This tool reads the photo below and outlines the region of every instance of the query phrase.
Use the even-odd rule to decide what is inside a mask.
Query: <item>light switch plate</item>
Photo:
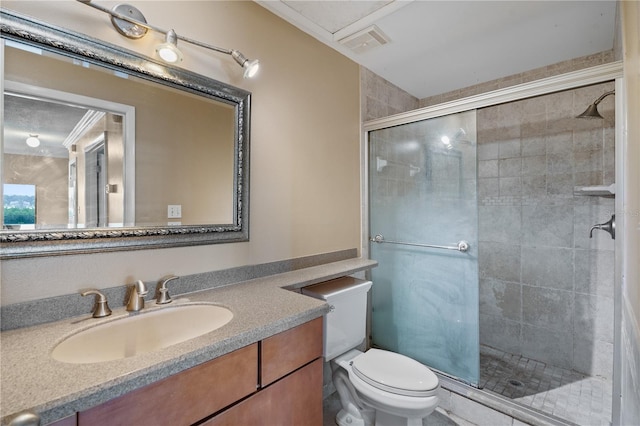
[[[172,219],[177,218],[181,218],[181,205],[168,205],[168,209],[167,218]]]

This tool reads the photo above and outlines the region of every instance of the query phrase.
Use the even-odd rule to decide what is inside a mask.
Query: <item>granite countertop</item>
[[[372,268],[378,262],[357,258],[321,265],[188,294],[174,296],[174,301],[169,305],[160,306],[147,302],[145,309],[149,311],[183,303],[213,303],[229,308],[235,316],[228,324],[212,332],[160,350],[123,359],[89,364],[70,364],[56,361],[49,354],[57,343],[81,329],[130,315],[123,307],[113,309],[113,314],[107,318],[93,319],[88,312],[85,316],[0,333],[0,372],[2,383],[0,410],[2,414],[1,424],[6,426],[17,413],[28,411],[39,414],[43,425],[89,408],[161,379],[258,341],[321,316],[328,312],[328,304],[290,290]]]

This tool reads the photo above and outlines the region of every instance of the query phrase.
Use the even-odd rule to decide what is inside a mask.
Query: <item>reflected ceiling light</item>
[[[177,46],[177,36],[174,30],[170,29],[166,34],[165,42],[157,46],[156,51],[162,60],[169,63],[174,63],[182,61],[183,58],[182,53]]]
[[[448,150],[451,150],[453,147],[451,143],[450,138],[447,136],[442,136],[441,139],[441,141],[445,146]]]
[[[609,91],[600,96],[597,100],[590,104],[584,112],[575,118],[586,118],[591,119],[596,118],[603,119],[604,117],[598,112],[597,107],[600,102],[607,96],[615,94],[615,91]]]
[[[456,147],[462,144],[473,145],[472,141],[465,138],[467,134],[465,130],[460,127],[453,136],[452,138],[445,135],[440,138],[441,142],[443,143],[447,150],[452,150],[455,143]]]
[[[259,68],[259,60],[248,60],[243,54],[236,50],[226,49],[211,45],[179,35],[173,30],[165,30],[147,23],[145,18],[139,10],[133,6],[125,4],[118,5],[112,9],[109,9],[94,3],[90,0],[76,0],[79,2],[94,8],[110,15],[112,23],[118,32],[127,37],[136,39],[142,37],[150,30],[165,34],[165,42],[160,45],[156,48],[157,53],[164,61],[172,63],[179,62],[182,58],[182,54],[177,47],[177,39],[211,50],[229,55],[244,69],[244,78],[251,78],[255,76]]]
[[[40,141],[37,134],[36,135],[30,134],[28,138],[26,140],[26,144],[30,147],[35,148],[39,146],[41,142]]]

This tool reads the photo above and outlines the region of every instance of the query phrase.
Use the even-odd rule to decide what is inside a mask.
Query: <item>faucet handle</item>
[[[160,285],[158,289],[158,296],[155,304],[166,304],[172,302],[172,300],[168,292],[167,283],[180,277],[172,275],[168,275],[170,276],[163,277],[160,282]]]
[[[80,293],[83,296],[92,295],[96,295],[94,309],[91,315],[95,318],[100,318],[105,317],[111,315],[112,312],[108,305],[107,300],[103,293],[95,289],[91,289]]]

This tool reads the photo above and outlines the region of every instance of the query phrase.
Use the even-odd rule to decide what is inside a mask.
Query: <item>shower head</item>
[[[598,118],[603,119],[604,117],[599,113],[597,109],[597,105],[606,97],[615,93],[615,91],[611,91],[603,94],[597,100],[587,107],[587,109],[581,114],[576,117],[579,118]]]

